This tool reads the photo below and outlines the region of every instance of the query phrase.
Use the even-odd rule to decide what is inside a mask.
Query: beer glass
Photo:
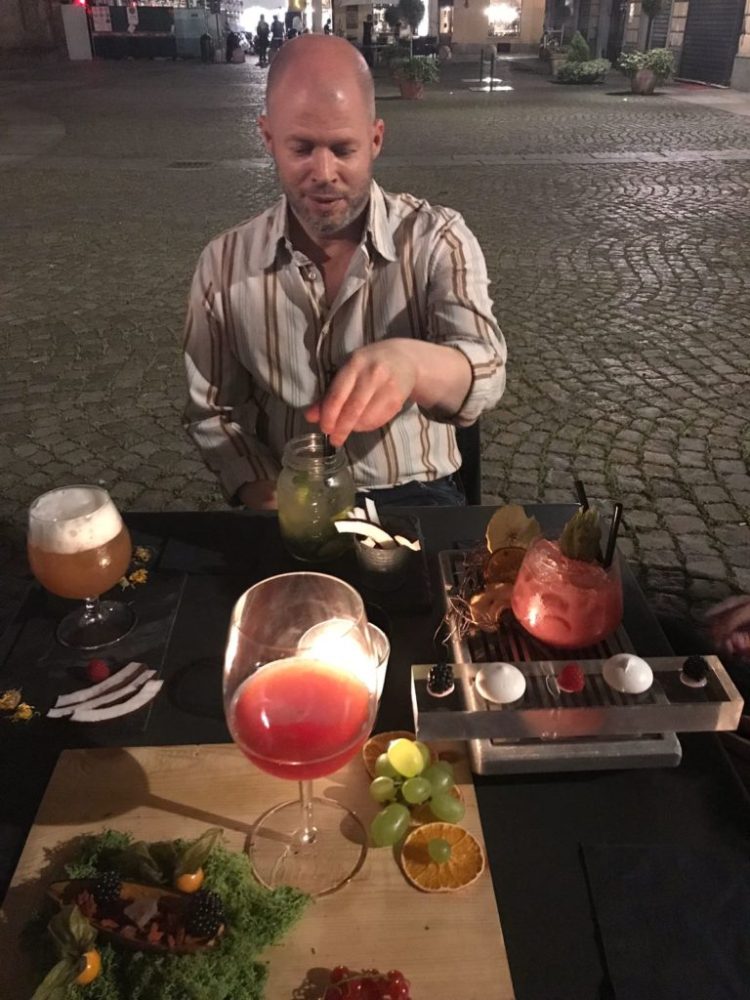
[[[29,509],[28,556],[32,573],[44,588],[59,597],[84,600],[84,605],[63,618],[57,629],[58,640],[64,645],[85,650],[97,649],[119,640],[131,630],[136,619],[132,611],[125,603],[99,600],[99,596],[117,583],[127,570],[131,559],[131,541],[128,531],[107,491],[97,486],[75,485],[52,490],[34,500]]]

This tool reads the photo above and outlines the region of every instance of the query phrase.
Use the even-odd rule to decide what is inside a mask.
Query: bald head
[[[266,98],[267,117],[273,118],[273,110],[280,93],[288,89],[304,89],[307,93],[325,103],[350,94],[354,90],[358,90],[370,121],[375,121],[375,104],[373,80],[368,66],[361,54],[347,40],[334,36],[308,34],[298,36],[283,45],[271,63],[268,76]]]

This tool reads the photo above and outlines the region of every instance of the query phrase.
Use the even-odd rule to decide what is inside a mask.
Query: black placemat
[[[708,850],[674,844],[590,844],[581,846],[591,899],[615,1000],[748,1000],[750,989],[750,862],[740,852]]]

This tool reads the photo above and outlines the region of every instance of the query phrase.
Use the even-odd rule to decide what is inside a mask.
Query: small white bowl
[[[602,675],[609,686],[618,692],[634,695],[643,693],[651,687],[653,682],[653,671],[647,662],[634,654],[622,653],[613,656],[606,660],[602,668]]]
[[[518,700],[524,695],[526,688],[526,680],[521,671],[515,666],[509,663],[494,663],[483,666],[478,672],[475,678],[475,685],[478,692],[485,700],[498,704],[509,704]]]

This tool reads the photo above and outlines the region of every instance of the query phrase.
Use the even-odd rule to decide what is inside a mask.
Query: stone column
[[[746,0],[745,12],[737,55],[735,58],[733,72],[731,80],[731,86],[738,90],[750,92],[750,0]]]
[[[310,4],[312,13],[312,22],[310,26],[313,33],[322,34],[322,4],[321,0],[310,0]]]

